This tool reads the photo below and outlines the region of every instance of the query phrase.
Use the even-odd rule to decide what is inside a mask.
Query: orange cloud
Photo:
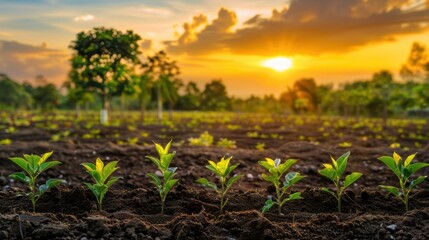
[[[328,1],[312,0],[292,0],[290,5],[280,10],[273,10],[272,15],[267,18],[257,15],[249,19],[240,27],[234,31],[231,30],[236,27],[237,21],[235,12],[221,8],[216,19],[199,30],[200,24],[196,24],[195,17],[192,23],[183,24],[184,32],[175,40],[165,42],[168,51],[174,53],[185,53],[193,55],[199,55],[226,52],[247,55],[318,55],[326,53],[334,53],[351,51],[359,47],[369,44],[395,40],[397,36],[420,33],[429,29],[429,7],[426,2],[421,3],[410,0],[332,0]],[[199,18],[204,18],[204,15],[199,15]]]
[[[26,81],[32,80],[39,75],[43,75],[49,82],[53,82],[59,84],[66,79],[69,64],[68,61],[69,55],[64,51],[47,48],[46,43],[44,43],[40,46],[28,45],[13,41],[8,41],[0,40],[0,73],[8,74],[12,78],[21,81],[28,80]]]

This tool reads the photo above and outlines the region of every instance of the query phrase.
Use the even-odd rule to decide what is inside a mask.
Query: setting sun
[[[262,63],[263,66],[273,69],[279,72],[282,72],[291,68],[293,63],[292,59],[291,58],[281,57],[275,57],[277,58],[272,58],[267,60]]]

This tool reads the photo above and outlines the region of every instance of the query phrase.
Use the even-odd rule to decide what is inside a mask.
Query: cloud
[[[200,55],[223,52],[250,55],[316,55],[351,51],[359,47],[369,44],[395,40],[397,36],[420,33],[429,29],[429,25],[420,23],[429,23],[429,8],[425,2],[417,3],[412,0],[329,0],[324,1],[316,0],[292,0],[289,6],[279,10],[274,9],[270,17],[264,17],[256,15],[244,22],[243,26],[237,27],[236,12],[223,8],[219,10],[217,18],[202,28],[200,22],[194,18],[192,22],[183,24],[183,32],[174,40],[165,42],[168,51],[174,53],[186,53],[192,55]],[[197,19],[208,19],[203,15],[197,15]]]
[[[78,16],[74,18],[74,21],[77,22],[84,21],[82,22],[90,21],[94,19],[94,16],[90,14],[88,14],[86,15]]]
[[[38,75],[42,75],[50,82],[59,83],[65,80],[69,66],[68,61],[69,56],[66,52],[48,48],[47,44],[43,43],[39,46],[30,45],[17,42],[0,40],[0,73],[8,74],[10,77],[19,81],[31,81]]]

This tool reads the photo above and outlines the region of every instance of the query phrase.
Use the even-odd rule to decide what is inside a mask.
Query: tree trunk
[[[158,82],[157,87],[157,105],[158,109],[157,113],[158,123],[162,123],[162,114],[163,108],[162,110],[163,105],[162,107],[162,102],[161,89],[160,82]]]
[[[76,111],[76,115],[77,119],[81,119],[81,107],[79,103],[76,103],[75,107]]]
[[[102,108],[100,114],[100,121],[102,125],[106,125],[108,122],[108,113],[109,103],[105,96],[102,96]]]
[[[169,120],[172,121],[173,119],[173,103],[169,103]]]
[[[144,124],[145,120],[146,110],[146,102],[144,98],[144,97],[139,98],[141,99],[140,106],[140,118],[141,124]]]
[[[383,106],[383,128],[386,128],[387,126],[387,116],[388,118],[387,113],[387,109],[386,102]]]

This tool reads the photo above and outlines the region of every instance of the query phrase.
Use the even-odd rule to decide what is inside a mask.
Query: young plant
[[[283,175],[291,166],[298,161],[294,159],[288,159],[283,164],[279,158],[274,160],[270,158],[265,158],[265,161],[259,161],[259,164],[267,170],[268,170],[269,174],[262,174],[262,178],[267,181],[273,184],[276,190],[276,194],[275,201],[273,201],[272,197],[269,197],[262,209],[263,214],[276,204],[278,207],[278,213],[281,214],[281,210],[284,204],[289,201],[294,200],[302,199],[300,192],[296,192],[291,194],[286,198],[286,193],[289,188],[305,177],[300,175],[300,173],[296,172],[290,172],[285,175],[283,183],[281,179]]]
[[[105,165],[103,161],[99,158],[97,158],[95,164],[91,163],[82,163],[81,165],[85,167],[86,171],[92,176],[96,183],[92,184],[86,182],[84,183],[93,193],[96,198],[98,205],[98,210],[102,210],[102,203],[103,199],[109,188],[112,185],[118,181],[119,177],[110,177],[110,175],[118,169],[117,165],[118,161],[112,161]]]
[[[24,158],[16,157],[8,158],[26,172],[19,172],[9,175],[10,178],[21,181],[27,183],[30,191],[26,195],[30,198],[32,205],[32,209],[34,213],[35,211],[36,203],[43,194],[48,190],[56,186],[61,183],[63,183],[66,181],[59,179],[48,179],[45,184],[40,185],[37,189],[36,184],[36,180],[39,175],[43,172],[57,165],[62,163],[59,161],[47,161],[53,152],[49,152],[40,156],[31,154],[31,155],[24,154]]]
[[[400,190],[396,187],[392,186],[388,186],[380,185],[380,186],[400,199],[404,203],[406,211],[408,211],[409,207],[408,203],[410,195],[411,190],[417,185],[423,182],[426,178],[426,176],[420,176],[410,182],[409,181],[409,177],[416,172],[421,169],[429,166],[429,163],[421,163],[417,162],[412,164],[411,162],[414,160],[416,153],[409,156],[403,161],[401,156],[394,152],[393,157],[389,156],[383,156],[379,158],[399,179]]]
[[[322,188],[323,191],[327,192],[332,195],[337,199],[338,205],[338,212],[342,213],[341,212],[341,201],[344,190],[361,177],[363,173],[354,172],[346,176],[343,182],[340,181],[341,177],[345,171],[347,164],[348,159],[350,155],[350,151],[340,156],[336,161],[331,155],[332,164],[322,164],[325,168],[319,171],[320,174],[329,179],[333,182],[336,188],[336,192],[334,192],[325,187]]]
[[[236,175],[230,178],[227,176],[240,164],[238,163],[233,165],[229,165],[232,158],[232,156],[228,158],[223,157],[220,161],[216,163],[210,160],[208,162],[210,163],[205,167],[217,175],[220,181],[221,186],[220,190],[214,182],[210,182],[205,178],[201,178],[195,181],[205,186],[209,187],[215,190],[218,194],[220,198],[220,211],[222,212],[224,208],[228,201],[228,198],[225,199],[225,195],[232,186],[242,175]]]
[[[159,159],[151,156],[145,156],[148,158],[155,164],[163,177],[163,182],[155,173],[148,173],[147,176],[151,177],[151,182],[155,185],[159,192],[161,200],[161,214],[163,214],[165,205],[165,201],[167,196],[170,191],[178,181],[178,179],[173,179],[176,174],[177,167],[170,167],[170,163],[175,155],[175,152],[169,153],[169,150],[171,145],[171,141],[163,148],[160,144],[154,143],[159,156]]]

